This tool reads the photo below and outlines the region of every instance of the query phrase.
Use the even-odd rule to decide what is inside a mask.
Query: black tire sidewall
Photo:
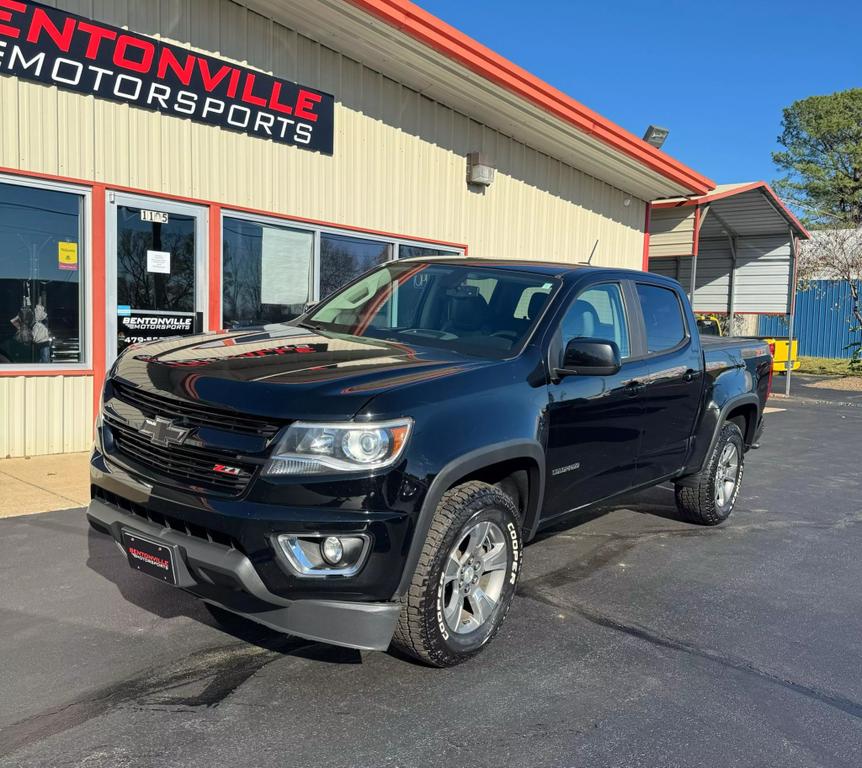
[[[521,567],[522,544],[520,526],[517,516],[503,506],[494,503],[495,499],[490,499],[487,506],[476,511],[474,505],[470,505],[463,521],[449,531],[435,557],[429,581],[428,605],[434,607],[433,627],[429,627],[429,632],[436,643],[444,647],[449,654],[467,657],[476,653],[493,637],[508,612],[514,596]],[[485,521],[494,522],[504,534],[508,553],[508,562],[500,598],[489,619],[474,632],[459,635],[448,629],[443,614],[443,583],[444,567],[450,551],[460,539],[466,530],[476,524]]]

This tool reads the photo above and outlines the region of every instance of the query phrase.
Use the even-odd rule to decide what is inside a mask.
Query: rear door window
[[[636,287],[645,326],[647,350],[651,354],[670,350],[681,344],[687,336],[685,323],[679,298],[676,292],[670,289],[652,284],[638,283]]]

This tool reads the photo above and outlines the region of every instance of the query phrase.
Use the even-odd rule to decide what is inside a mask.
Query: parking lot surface
[[[499,636],[477,659],[451,670],[433,670],[384,653],[360,653],[277,635],[239,620],[230,634],[216,626],[202,605],[185,594],[131,571],[111,540],[89,531],[81,509],[0,520],[0,766],[472,766],[853,766],[862,765],[862,409],[774,400],[762,449],[748,454],[741,500],[728,524],[713,530],[674,521],[672,490],[660,487],[575,519],[527,547],[519,595]]]

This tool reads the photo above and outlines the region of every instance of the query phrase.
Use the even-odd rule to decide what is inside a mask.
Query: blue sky
[[[588,2],[581,0],[416,0],[424,8],[639,136],[650,122],[668,127],[671,132],[663,150],[719,183],[774,179],[777,175],[770,154],[776,148],[783,108],[799,98],[862,86],[862,49],[858,40],[862,22],[862,3],[857,0],[821,0],[817,2],[747,0],[635,2],[631,0]]]

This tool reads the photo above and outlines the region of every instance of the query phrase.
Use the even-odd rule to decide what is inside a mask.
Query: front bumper
[[[111,535],[122,551],[121,539],[123,531],[137,532],[157,541],[173,551],[177,572],[177,585],[204,600],[276,630],[309,639],[365,650],[385,650],[389,645],[401,607],[397,602],[354,602],[334,600],[290,599],[272,593],[263,582],[248,557],[234,547],[193,537],[172,529],[160,526],[97,499],[92,499],[86,515],[93,527],[102,532]]]

